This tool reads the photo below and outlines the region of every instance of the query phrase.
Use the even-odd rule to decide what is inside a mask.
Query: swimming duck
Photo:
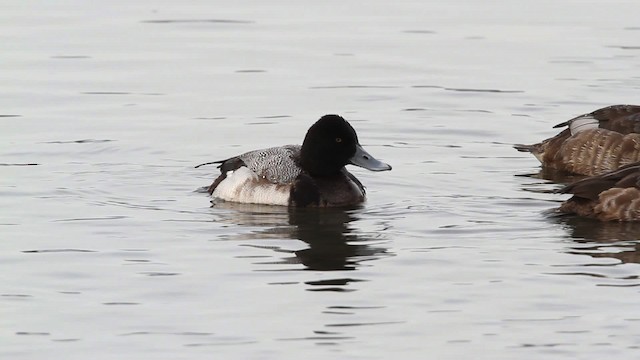
[[[301,145],[288,145],[252,151],[227,159],[198,165],[219,164],[221,173],[208,188],[208,192],[215,198],[235,202],[303,207],[308,206],[327,207],[348,206],[362,203],[365,199],[365,187],[355,176],[346,170],[345,166],[351,164],[373,171],[382,171],[391,170],[391,166],[376,159],[363,149],[353,128],[345,119],[337,115],[325,115],[310,127]]]
[[[615,220],[620,221],[635,221],[640,220],[640,161],[624,166],[616,170],[604,174],[583,179],[558,190],[559,193],[574,194],[571,198],[563,203],[558,210],[563,213],[576,214],[582,216],[594,218],[605,221]]]
[[[517,144],[513,147],[522,152],[530,152],[541,162],[543,167],[550,168],[564,172],[589,176],[601,174],[640,160],[640,115],[640,105],[613,105],[579,116],[557,125],[553,128],[568,127],[555,136],[533,145]]]

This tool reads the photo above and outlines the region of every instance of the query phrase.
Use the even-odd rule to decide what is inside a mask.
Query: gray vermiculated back
[[[301,145],[284,145],[286,146],[275,147],[248,152],[238,156],[246,165],[250,169],[260,176],[269,180],[270,182],[284,184],[292,182],[302,172],[295,159],[299,158]]]

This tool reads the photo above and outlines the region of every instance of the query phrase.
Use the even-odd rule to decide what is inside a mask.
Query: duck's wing
[[[567,200],[557,210],[564,213],[570,213],[602,220],[633,221],[640,220],[640,162],[625,165],[619,169],[605,174],[584,179],[562,188],[557,192],[573,194],[573,197]]]
[[[601,128],[617,132],[623,134],[636,133],[640,132],[640,105],[612,105],[594,111],[590,113],[580,115],[567,121],[561,123],[554,126],[554,128],[558,128],[568,126],[572,135],[584,130],[596,128]]]
[[[247,152],[231,158],[199,164],[195,168],[207,165],[215,164],[219,164],[218,167],[223,175],[230,171],[234,171],[243,166],[246,166],[258,176],[267,179],[272,182],[285,184],[294,180],[302,171],[299,164],[300,145],[284,145],[286,146],[275,147]]]
[[[286,146],[275,147],[248,152],[237,157],[246,166],[258,176],[273,183],[282,184],[287,184],[293,182],[298,175],[302,172],[299,162],[300,154],[300,145],[284,145]]]
[[[221,182],[227,178],[228,173],[236,170],[242,167],[246,167],[254,173],[258,177],[276,184],[287,184],[293,182],[302,171],[298,163],[300,149],[300,145],[284,145],[286,146],[275,147],[247,152],[237,156],[223,160],[215,161],[201,164],[195,167],[212,164],[218,164],[221,173],[208,188],[208,192],[211,194]]]
[[[555,128],[566,127],[560,133],[553,137],[536,144],[524,145],[519,144],[514,146],[517,150],[531,153],[536,156],[543,166],[566,172],[587,175],[595,175],[616,169],[620,166],[640,160],[640,105],[613,105],[596,110],[590,113],[578,116],[555,126]]]
[[[640,188],[640,162],[636,162],[620,167],[619,169],[597,176],[593,176],[577,181],[558,190],[559,193],[568,193],[580,198],[593,200],[597,200],[600,194],[606,190],[613,188],[626,188],[635,187]]]

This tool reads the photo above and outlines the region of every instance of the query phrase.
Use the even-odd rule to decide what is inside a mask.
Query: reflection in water
[[[515,176],[518,176],[531,178],[550,181],[551,183],[560,184],[566,185],[571,183],[582,179],[587,176],[581,175],[571,174],[563,172],[548,168],[541,168],[537,173],[533,173],[519,174]]]
[[[633,244],[628,244],[628,250],[620,251],[604,251],[607,247],[611,247],[613,249],[619,250],[624,246],[620,245],[612,246],[609,245],[597,246],[586,248],[579,248],[574,251],[570,251],[567,253],[583,255],[588,255],[594,258],[612,258],[620,260],[621,264],[628,263],[640,263],[640,243]]]
[[[354,231],[349,224],[359,219],[358,209],[312,208],[289,208],[277,206],[246,204],[238,204],[227,202],[217,202],[214,206],[227,212],[219,214],[219,221],[241,226],[256,226],[262,228],[252,232],[236,235],[229,238],[236,240],[285,239],[301,240],[309,246],[301,250],[289,250],[271,246],[251,246],[261,248],[267,248],[275,251],[294,255],[269,264],[303,264],[307,270],[318,270],[322,271],[339,270],[354,270],[364,261],[372,260],[385,256],[389,256],[387,249],[369,244],[372,240],[379,240],[379,235],[369,235]],[[342,278],[334,280],[333,286],[342,285],[359,280]]]
[[[533,182],[522,184],[521,189],[526,192],[541,194],[548,194],[552,193],[566,185],[587,177],[579,175],[569,174],[555,170],[546,168],[541,168],[537,173],[525,173],[514,175],[516,176],[535,180]],[[558,197],[558,201],[563,200]]]
[[[580,245],[571,248],[567,253],[582,255],[587,255],[593,258],[611,258],[616,259],[623,263],[640,263],[640,243],[635,242],[640,239],[640,222],[603,222],[571,215],[559,214],[550,208],[548,212],[551,221],[561,225],[567,230],[569,238]],[[533,178],[551,181],[553,183],[527,184],[522,190],[539,193],[549,193],[554,191],[550,186],[557,184],[568,184],[580,180],[586,176],[568,174],[549,169],[541,169],[538,173],[518,175]]]
[[[566,227],[570,231],[570,235],[573,240],[582,243],[595,241],[601,243],[609,243],[623,241],[640,240],[640,223],[636,222],[606,222],[575,216],[556,216],[558,222]]]
[[[364,239],[362,235],[353,233],[348,224],[358,219],[355,213],[339,209],[291,209],[289,216],[290,223],[296,226],[295,238],[303,241],[308,244],[309,248],[297,251],[296,255],[307,268],[313,270],[354,270],[360,262],[374,259],[387,254],[386,249],[365,244],[368,239]]]
[[[293,265],[304,264],[304,270],[327,271],[337,271],[334,278],[330,272],[320,279],[314,274],[314,280],[303,281],[307,291],[320,292],[351,293],[357,290],[352,284],[367,280],[345,275],[344,271],[352,271],[361,266],[363,262],[391,255],[387,249],[379,246],[382,239],[378,233],[366,233],[352,225],[361,220],[361,208],[345,209],[323,208],[291,208],[276,206],[231,203],[222,201],[214,203],[217,219],[235,229],[241,228],[242,234],[227,235],[226,239],[251,241],[251,247],[270,250],[286,255],[277,261],[258,262],[254,264],[277,266],[287,265],[287,271]],[[345,305],[331,305],[323,312],[328,318],[324,327],[346,329],[342,331],[313,330],[312,334],[304,333],[299,336],[277,339],[281,341],[313,341],[319,344],[335,344],[339,341],[356,338],[343,333],[351,326],[372,326],[393,324],[398,322],[379,322],[361,321],[362,316],[352,316],[361,310],[385,308],[380,306],[356,307]],[[279,240],[300,240],[308,246],[299,250],[300,241],[293,241],[296,250],[283,249],[279,246],[263,245],[255,245],[259,243],[264,244],[266,239]],[[371,244],[375,240],[377,244]]]
[[[551,181],[555,183],[564,184],[569,184],[587,177],[583,175],[572,174],[548,168],[544,168],[539,171],[537,175],[538,178]]]
[[[576,216],[555,216],[554,219],[566,228],[571,239],[580,245],[571,247],[568,253],[582,255],[586,255],[596,258],[612,258],[621,261],[617,264],[632,263],[640,263],[640,223],[636,222],[602,222]]]
[[[567,254],[583,256],[587,261],[576,263],[572,260],[568,263],[556,264],[554,268],[563,270],[551,272],[556,275],[583,276],[598,279],[597,284],[601,286],[640,286],[637,282],[638,278],[636,267],[621,267],[627,264],[640,264],[640,222],[604,222],[572,215],[562,214],[555,211],[561,200],[566,200],[566,196],[556,199],[555,195],[547,201],[557,201],[558,205],[550,205],[546,212],[548,221],[562,227],[566,233],[566,238],[573,242],[562,251]],[[567,174],[547,169],[542,169],[538,173],[517,175],[542,180],[522,185],[522,190],[539,194],[553,193],[557,189],[566,184],[579,180],[585,177]]]

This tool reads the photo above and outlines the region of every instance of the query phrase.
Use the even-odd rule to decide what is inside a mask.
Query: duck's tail
[[[533,153],[540,144],[524,145],[526,144],[514,144],[513,147],[517,150],[521,152],[526,152]]]
[[[194,167],[197,168],[208,165],[216,164],[220,164],[225,161],[224,160],[222,161],[217,161],[202,163]]]

